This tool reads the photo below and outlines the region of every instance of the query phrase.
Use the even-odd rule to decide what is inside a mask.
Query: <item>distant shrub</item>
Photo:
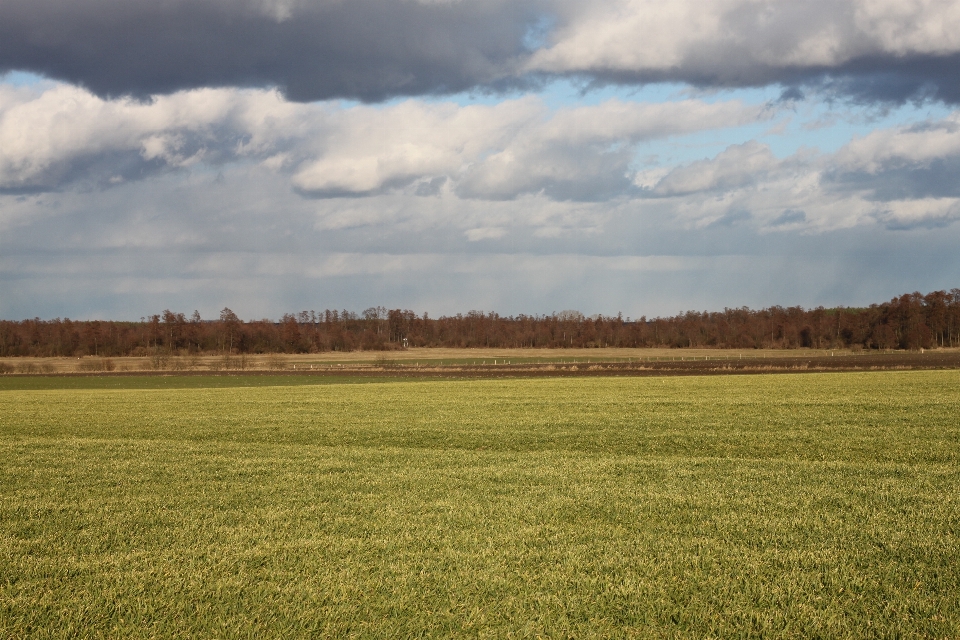
[[[287,368],[287,360],[277,353],[273,353],[268,355],[267,360],[267,368],[275,370],[281,370]]]
[[[22,374],[34,374],[39,373],[39,368],[36,364],[32,363],[24,362],[16,365],[16,372]]]
[[[380,367],[386,368],[395,366],[398,364],[396,360],[390,359],[383,355],[379,355],[374,361],[374,365]]]
[[[166,369],[170,359],[170,354],[166,351],[155,350],[150,356],[150,365],[155,370],[161,370]]]
[[[15,372],[13,366],[3,362],[0,362],[0,374],[6,374]]]

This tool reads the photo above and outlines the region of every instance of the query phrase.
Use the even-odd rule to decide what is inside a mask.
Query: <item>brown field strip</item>
[[[572,349],[568,350],[526,349],[410,349],[405,351],[328,353],[323,354],[202,356],[190,355],[149,358],[9,358],[0,360],[0,370],[7,375],[59,374],[64,375],[152,375],[166,373],[180,375],[258,374],[262,373],[410,377],[590,376],[711,375],[757,373],[940,369],[960,369],[960,350],[945,349],[921,352],[870,352],[791,350],[766,350]]]

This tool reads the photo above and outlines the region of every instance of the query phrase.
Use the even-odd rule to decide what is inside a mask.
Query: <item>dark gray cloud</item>
[[[30,70],[87,87],[98,94],[146,96],[189,88],[213,86],[280,86],[292,100],[307,101],[338,97],[378,100],[389,96],[458,91],[479,85],[507,83],[513,62],[525,53],[524,37],[540,18],[535,2],[385,2],[378,0],[311,2],[202,0],[198,1],[134,2],[119,0],[10,0],[0,5],[0,70]]]
[[[960,54],[941,56],[912,56],[908,57],[884,56],[867,56],[856,59],[835,69],[814,69],[794,78],[785,78],[784,82],[791,83],[825,95],[864,104],[883,102],[898,104],[936,100],[952,104],[960,103]]]
[[[870,192],[872,199],[880,201],[915,199],[931,197],[940,198],[951,197],[960,198],[960,157],[953,156],[945,159],[936,159],[920,165],[892,166],[873,172],[831,172],[824,176],[824,186],[828,188],[838,188]]]
[[[960,104],[960,53],[942,56],[920,55],[905,57],[886,55],[862,56],[836,66],[812,65],[795,68],[759,64],[739,69],[691,64],[672,69],[631,71],[598,69],[587,77],[596,86],[607,84],[640,84],[658,82],[683,82],[702,89],[719,88],[730,89],[779,85],[784,87],[782,100],[801,100],[808,97],[818,97],[829,100],[848,101],[857,104],[887,103],[898,105],[910,102],[939,101],[950,104]],[[728,53],[716,53],[722,60]]]
[[[703,87],[738,87],[780,84],[792,100],[811,91],[852,100],[897,102],[931,99],[960,103],[960,40],[953,36],[957,26],[950,2],[874,3],[846,0],[756,2],[741,0],[708,3],[680,0],[658,4],[616,0],[491,0],[482,2],[407,0],[173,0],[162,2],[111,0],[5,0],[0,6],[0,70],[28,70],[87,87],[101,96],[166,94],[182,89],[217,86],[279,86],[291,100],[308,101],[342,97],[374,101],[401,95],[439,94],[469,90],[494,91],[535,85],[552,77],[571,76],[597,83],[684,82]]]

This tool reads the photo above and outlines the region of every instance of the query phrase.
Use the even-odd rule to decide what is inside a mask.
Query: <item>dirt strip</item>
[[[689,358],[678,356],[676,360],[651,362],[574,364],[563,365],[521,364],[471,366],[417,367],[407,365],[349,371],[345,368],[334,374],[409,377],[468,377],[473,378],[522,377],[611,376],[656,376],[719,375],[856,371],[912,370],[960,370],[960,353],[945,353],[862,355],[803,357],[725,359]]]
[[[924,353],[907,352],[880,354],[857,354],[748,358],[677,355],[674,359],[634,362],[484,364],[418,365],[410,362],[381,365],[340,365],[311,370],[306,369],[209,371],[205,370],[170,371],[131,371],[58,373],[45,375],[68,376],[265,376],[291,375],[300,376],[446,378],[553,377],[588,376],[653,376],[720,375],[850,371],[918,370],[960,370],[960,351],[929,351]],[[8,373],[4,376],[36,375]]]

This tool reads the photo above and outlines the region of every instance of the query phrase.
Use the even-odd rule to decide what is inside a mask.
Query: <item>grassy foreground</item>
[[[652,637],[959,637],[960,626],[960,372],[951,371],[670,378],[601,378],[390,382],[257,387],[0,390],[0,637],[298,637],[311,636]]]

